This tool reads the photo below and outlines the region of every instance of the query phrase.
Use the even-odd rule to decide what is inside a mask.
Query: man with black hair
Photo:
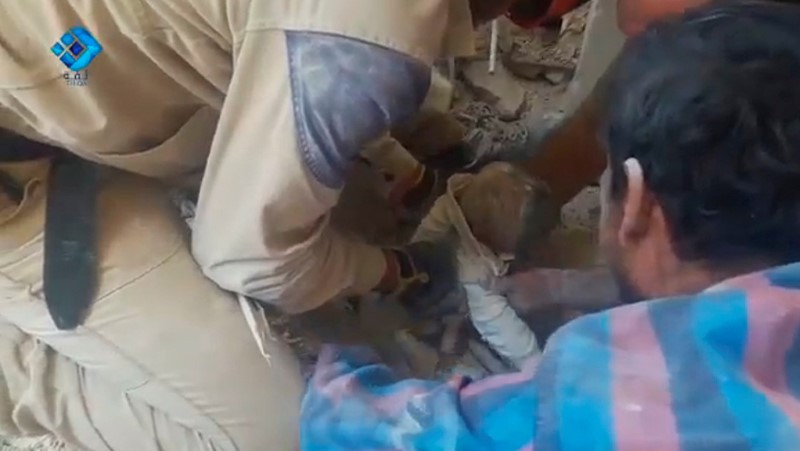
[[[584,188],[598,181],[609,161],[597,131],[604,119],[605,108],[608,104],[612,78],[616,61],[606,60],[615,56],[613,44],[584,72],[573,93],[576,108],[537,142],[530,144],[531,148],[523,149],[530,157],[519,163],[525,171],[548,185],[553,203],[559,207],[569,201]],[[535,313],[535,310],[563,303],[579,308],[597,309],[613,306],[615,302],[609,302],[608,289],[616,290],[614,284],[608,282],[609,272],[603,267],[591,271],[537,268],[514,272],[496,283],[494,288],[503,293],[521,314]],[[654,20],[675,15],[707,3],[707,0],[600,0],[597,8],[604,9],[614,6],[617,27],[628,37],[634,36]],[[606,286],[606,290],[588,290],[584,287],[595,285]],[[764,0],[775,3],[793,4],[794,0]],[[607,33],[609,23],[595,27]],[[602,73],[596,70],[610,66]]]
[[[600,227],[602,245],[623,289],[625,305],[574,320],[553,335],[541,358],[520,372],[476,381],[458,377],[445,382],[399,379],[360,349],[327,349],[311,382],[303,406],[303,446],[310,450],[383,449],[531,450],[536,449],[800,449],[800,189],[800,7],[756,0],[718,1],[651,26],[629,42],[610,77],[604,124],[596,128],[610,164],[601,182],[603,209]]]

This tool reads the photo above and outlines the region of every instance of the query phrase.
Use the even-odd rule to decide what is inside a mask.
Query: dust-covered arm
[[[596,83],[590,94],[575,111],[545,137],[531,159],[523,163],[523,167],[532,175],[540,178],[549,184],[555,200],[560,206],[569,201],[584,188],[598,179],[606,165],[605,151],[597,138],[597,130],[603,117],[603,108],[607,98],[616,62],[612,62],[609,67]],[[679,14],[688,8],[707,3],[708,0],[609,0],[617,2],[618,28],[629,37],[639,33],[654,20],[673,14]]]
[[[382,46],[340,36],[320,33],[269,29],[248,31],[235,54],[234,70],[201,188],[193,239],[193,252],[206,274],[223,288],[276,304],[290,313],[312,309],[339,295],[367,293],[379,284],[387,264],[382,250],[345,237],[329,228],[328,212],[336,203],[351,162],[367,142],[380,136],[394,123],[408,118],[416,111],[428,91],[430,66],[405,54]]]
[[[606,166],[606,153],[598,138],[598,131],[602,118],[602,110],[607,93],[611,69],[609,69],[598,82],[590,94],[575,111],[552,129],[538,145],[539,147],[528,160],[520,163],[521,167],[530,175],[547,183],[552,193],[552,200],[559,207],[568,202],[586,187],[598,180]]]
[[[595,309],[606,308],[617,305],[621,302],[618,284],[610,268],[603,266],[593,268],[581,269],[552,270],[560,273],[560,279],[556,299],[560,305],[578,309],[582,308]]]
[[[619,287],[611,270],[606,265],[592,268],[573,269],[535,268],[513,274],[495,282],[492,288],[506,296],[510,304],[519,315],[527,317],[539,309],[546,307],[559,306],[570,309],[594,311],[612,307],[621,304]]]
[[[512,363],[518,369],[541,355],[541,350],[538,338],[531,329],[515,312],[504,296],[498,295],[486,290],[478,284],[465,284],[465,288],[469,312],[470,320],[483,339],[500,355]]]

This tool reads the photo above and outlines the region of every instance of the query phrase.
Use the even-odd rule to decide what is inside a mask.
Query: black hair
[[[642,166],[645,183],[663,210],[671,233],[675,252],[683,261],[701,261],[713,265],[731,265],[756,259],[781,264],[800,260],[800,6],[768,1],[725,0],[712,3],[654,25],[628,42],[614,73],[601,137],[609,153],[612,200],[620,200],[627,186],[623,163],[627,158],[636,158]]]

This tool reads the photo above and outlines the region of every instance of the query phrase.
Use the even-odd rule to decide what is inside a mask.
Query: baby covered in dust
[[[530,326],[516,314],[504,297],[485,288],[491,280],[506,275],[512,266],[530,258],[536,242],[545,239],[547,234],[558,221],[558,211],[549,203],[549,193],[545,185],[530,177],[509,163],[499,162],[488,165],[476,174],[457,174],[448,179],[446,191],[435,203],[416,231],[412,241],[433,240],[454,234],[458,245],[456,250],[461,288],[454,296],[461,297],[466,304],[471,322],[484,341],[507,363],[518,368],[541,353],[539,341]]]

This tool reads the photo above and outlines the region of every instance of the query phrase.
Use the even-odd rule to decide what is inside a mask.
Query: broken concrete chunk
[[[501,116],[515,119],[520,117],[526,105],[526,91],[522,85],[513,78],[502,64],[497,65],[493,74],[489,72],[488,61],[475,61],[465,67],[463,73],[464,81],[468,88],[473,91],[477,99],[485,102],[495,107]]]
[[[553,83],[548,74],[552,71],[561,71],[565,80],[573,75],[581,42],[581,35],[569,32],[560,34],[556,31],[544,29],[528,30],[513,26],[510,30],[511,37],[510,44],[506,43],[502,53],[502,59],[508,70],[515,75],[524,79],[533,80],[544,78]],[[558,83],[564,81],[559,79]]]
[[[544,78],[549,82],[554,85],[558,85],[563,83],[567,80],[568,76],[567,72],[563,70],[559,70],[555,69],[556,70],[549,70],[544,72]]]
[[[532,58],[519,52],[512,52],[503,56],[503,63],[508,69],[513,74],[524,79],[531,80],[536,80],[542,77],[547,77],[548,73],[560,72],[563,76],[565,80],[572,77],[574,73],[574,66],[557,62],[544,61]]]

